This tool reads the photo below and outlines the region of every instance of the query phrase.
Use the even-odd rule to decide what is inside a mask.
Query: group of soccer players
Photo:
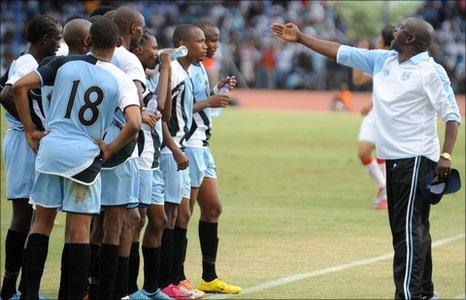
[[[177,26],[173,34],[173,48],[159,52],[156,37],[144,29],[145,21],[140,12],[124,5],[117,9],[100,7],[87,19],[74,19],[62,26],[51,17],[40,15],[30,21],[26,30],[28,48],[13,62],[1,81],[0,101],[7,111],[8,130],[3,145],[7,184],[7,197],[12,203],[13,213],[5,244],[5,269],[0,299],[37,299],[48,252],[49,239],[58,210],[66,213],[65,241],[62,252],[58,299],[199,299],[207,292],[236,294],[242,291],[240,287],[228,284],[218,278],[215,265],[219,240],[217,231],[221,207],[214,161],[208,145],[211,134],[211,109],[227,107],[228,95],[220,92],[223,87],[236,85],[234,78],[226,77],[211,90],[202,60],[215,54],[220,33],[216,26],[205,21]],[[185,276],[184,267],[187,245],[186,232],[196,201],[200,206],[199,237],[202,255],[202,278],[196,289]],[[144,284],[140,289],[137,284],[140,261],[140,248],[142,248]],[[66,56],[55,56],[62,36],[69,50]],[[186,47],[187,54],[176,59],[172,54],[180,46]],[[140,235],[147,218],[147,222],[140,247]],[[22,273],[17,290],[17,277]]]

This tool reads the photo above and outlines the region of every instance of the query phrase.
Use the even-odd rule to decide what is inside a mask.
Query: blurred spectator
[[[332,101],[330,109],[334,111],[351,111],[352,109],[352,94],[348,87],[345,83],[341,83],[338,91],[335,97]]]
[[[156,35],[160,47],[170,47],[174,27],[181,23],[191,23],[201,19],[206,19],[219,26],[221,33],[221,42],[214,64],[221,75],[236,75],[239,85],[254,88],[316,89],[322,90],[339,88],[340,82],[350,82],[349,71],[318,54],[292,44],[277,42],[270,34],[268,27],[274,21],[282,22],[292,20],[306,33],[347,44],[351,42],[346,37],[347,26],[334,9],[335,1],[280,1],[276,0],[254,1],[190,1],[186,0],[170,1],[153,1],[149,0],[135,1],[53,1],[49,0],[5,1],[1,1],[1,66],[2,72],[25,47],[23,27],[17,24],[25,24],[36,14],[45,13],[54,17],[63,23],[72,17],[87,17],[90,12],[100,5],[109,5],[116,7],[124,4],[132,6],[139,10],[145,16],[147,29]],[[446,68],[452,81],[452,86],[456,92],[465,92],[465,32],[464,21],[466,0],[457,1],[427,1],[418,9],[417,14],[433,24],[437,31],[435,43],[431,51],[436,60]],[[211,62],[207,62],[211,71],[215,70]]]

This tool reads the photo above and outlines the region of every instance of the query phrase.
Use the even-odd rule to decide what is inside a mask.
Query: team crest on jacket
[[[405,81],[409,79],[411,75],[411,72],[404,71],[401,76],[401,80]]]

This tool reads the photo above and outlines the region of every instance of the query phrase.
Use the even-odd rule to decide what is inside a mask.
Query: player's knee
[[[139,231],[140,232],[143,228],[144,227],[146,222],[146,218],[145,216],[141,216],[140,219],[139,223],[137,227],[137,231]]]
[[[128,211],[127,212],[125,220],[125,226],[129,226],[132,228],[137,229],[141,222],[141,216],[137,210],[135,209],[132,210]]]
[[[89,240],[89,231],[88,227],[84,226],[80,227],[78,227],[68,228],[67,233],[67,238],[66,236],[67,243],[87,243]]]
[[[222,212],[223,207],[222,206],[219,202],[218,204],[212,206],[204,210],[203,213],[204,217],[210,220],[215,220],[219,218]]]
[[[117,222],[113,224],[109,224],[104,228],[103,237],[103,242],[109,244],[119,244],[119,240],[121,231],[121,223]]]
[[[10,228],[9,229],[14,231],[24,233],[28,233],[31,225],[31,221],[32,217],[30,214],[29,216],[13,217],[10,224]]]

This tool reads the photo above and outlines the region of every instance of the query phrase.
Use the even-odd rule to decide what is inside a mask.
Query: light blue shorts
[[[200,187],[204,178],[204,177],[213,178],[217,178],[216,173],[216,168],[214,160],[210,150],[208,147],[197,148],[193,147],[188,147],[185,149],[185,153],[188,157],[189,161],[189,174],[191,183],[191,187],[196,188]]]
[[[102,198],[101,205],[106,206],[129,205],[136,208],[139,203],[138,197],[139,191],[139,177],[138,162],[136,158],[132,158],[112,169],[101,169],[102,185]]]
[[[99,214],[100,210],[101,194],[101,177],[98,175],[95,182],[90,185],[83,185],[64,177],[36,172],[35,182],[30,197],[30,203],[33,205],[38,205],[47,208],[56,208],[66,212],[86,214]]]
[[[163,175],[160,169],[161,168],[159,168],[152,171],[153,172],[152,181],[151,204],[154,205],[158,205],[163,206],[164,204],[164,186]]]
[[[34,184],[35,176],[35,162],[36,156],[27,142],[24,131],[22,130],[8,130],[3,141],[3,158],[5,166],[6,182],[6,195],[8,200],[21,199],[29,199]]]
[[[176,204],[180,204],[183,197],[188,199],[190,196],[190,189],[189,168],[182,170],[178,170],[176,162],[173,157],[172,153],[163,153],[160,157],[160,168],[162,172],[163,176],[163,181],[165,185],[165,202],[168,202]]]
[[[139,170],[139,193],[138,200],[139,198],[139,203],[145,205],[150,205],[151,203],[152,186],[153,182],[153,171],[151,170]]]

